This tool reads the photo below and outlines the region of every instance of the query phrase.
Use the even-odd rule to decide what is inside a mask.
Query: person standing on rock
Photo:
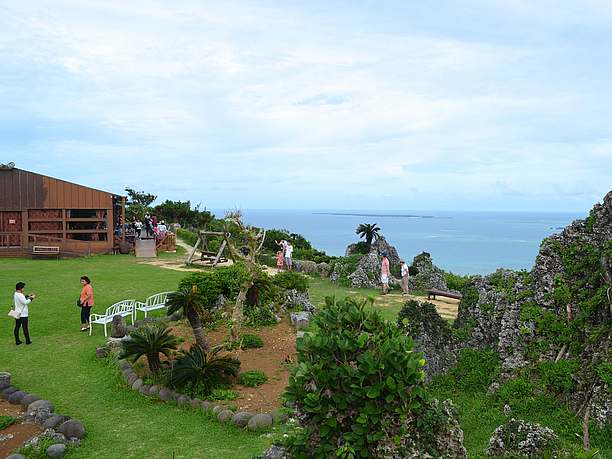
[[[23,332],[25,339],[25,343],[28,345],[32,344],[30,338],[28,325],[29,311],[28,306],[35,297],[35,294],[28,295],[24,295],[24,289],[26,285],[24,282],[18,282],[15,287],[14,300],[14,308],[15,312],[19,317],[15,316],[15,323],[14,332],[15,344],[18,345],[22,344],[19,334],[20,328],[23,328]]]
[[[409,268],[405,261],[401,260],[400,262],[401,280],[401,286],[403,293],[403,295],[408,295],[409,293]]]
[[[386,295],[389,290],[389,276],[390,274],[389,261],[387,257],[387,252],[382,252],[381,269],[382,295]]]
[[[91,282],[88,276],[83,276],[80,278],[80,282],[83,287],[80,294],[79,299],[79,304],[81,308],[81,332],[85,332],[89,330],[90,325],[89,320],[91,312],[91,308],[94,306],[94,302],[93,287],[91,286]]]

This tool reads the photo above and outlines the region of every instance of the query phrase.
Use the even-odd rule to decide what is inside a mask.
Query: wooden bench
[[[123,317],[130,317],[133,326],[134,322],[135,304],[135,299],[124,300],[114,304],[108,308],[106,310],[104,314],[91,314],[90,319],[90,323],[89,336],[92,332],[92,324],[102,324],[104,327],[104,333],[107,338],[107,324],[112,322],[114,316],[119,315]]]
[[[56,256],[59,260],[60,252],[60,247],[56,246],[40,246],[36,245],[32,247],[32,257],[41,256]]]
[[[444,291],[436,289],[429,289],[428,291],[427,289],[428,296],[428,300],[431,299],[436,299],[436,296],[446,297],[454,299],[459,299],[459,301],[462,297],[462,294],[458,293],[448,292],[450,291]]]
[[[149,311],[165,308],[166,304],[167,297],[170,292],[163,292],[151,296],[146,299],[145,302],[137,302],[135,308],[136,308],[135,315],[137,314],[137,311],[143,311],[146,318]]]

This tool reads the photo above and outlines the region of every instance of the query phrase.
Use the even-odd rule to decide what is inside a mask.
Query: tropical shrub
[[[206,398],[209,400],[234,400],[238,397],[238,393],[234,390],[225,388],[217,388],[212,390]]]
[[[212,307],[207,303],[206,294],[200,290],[196,284],[189,286],[180,286],[178,290],[169,294],[166,301],[167,311],[168,315],[181,311],[188,320],[193,330],[194,337],[198,346],[200,346],[203,350],[207,350],[209,346],[204,334],[203,321],[208,322],[212,321]]]
[[[251,370],[246,372],[240,373],[238,379],[238,383],[244,386],[251,387],[256,387],[261,385],[267,382],[268,378],[264,372],[260,370]]]
[[[378,227],[376,223],[372,224],[363,223],[358,225],[355,232],[361,238],[365,238],[366,248],[366,253],[369,253],[371,246],[372,241],[380,237],[380,227]]]
[[[233,378],[237,376],[240,366],[240,361],[234,357],[220,354],[222,347],[217,347],[209,352],[203,351],[198,345],[193,345],[189,350],[179,355],[173,363],[170,374],[170,383],[173,387],[181,389],[187,387],[204,395],[210,394],[214,389],[229,384]]]
[[[119,357],[121,359],[128,359],[135,361],[144,355],[147,357],[148,365],[151,372],[155,374],[159,373],[161,365],[159,353],[169,357],[181,342],[181,339],[171,334],[169,328],[153,325],[142,327],[130,333],[129,338],[122,342],[122,350]]]
[[[368,300],[359,303],[353,299],[335,300],[327,298],[327,305],[314,318],[315,332],[307,334],[298,343],[298,363],[290,379],[285,395],[288,401],[295,404],[304,427],[288,440],[288,447],[295,457],[373,457],[382,443],[395,444],[401,454],[404,443],[409,436],[404,423],[413,414],[430,412],[423,388],[424,372],[420,369],[425,363],[420,354],[414,351],[412,340],[394,325],[382,319],[376,311],[366,307]]]
[[[193,247],[196,243],[198,239],[198,235],[195,233],[191,231],[185,229],[179,228],[177,231],[177,237]]]
[[[288,290],[293,289],[303,292],[307,291],[309,285],[307,277],[299,273],[292,271],[284,271],[279,273],[272,278],[272,282],[278,287],[284,290]]]
[[[478,350],[480,349],[463,349],[458,356],[457,363],[449,372],[449,376],[453,382],[453,386],[470,393],[481,391],[485,391],[498,376],[500,369],[500,362],[499,355],[494,351],[490,349]]]
[[[538,367],[543,384],[545,385],[547,389],[555,393],[569,392],[573,389],[575,384],[572,378],[572,374],[579,368],[579,363],[574,360],[559,360],[558,362],[550,361],[539,362]]]
[[[361,241],[353,245],[352,253],[355,254],[367,254],[369,253],[369,249],[367,244],[366,241]]]
[[[462,292],[465,287],[469,284],[470,278],[469,276],[463,276],[455,274],[451,272],[444,272],[443,274],[447,284],[449,290],[454,290]]]
[[[242,345],[240,346],[244,349],[255,348],[260,348],[264,346],[263,340],[259,335],[251,334],[244,334],[241,338]]]

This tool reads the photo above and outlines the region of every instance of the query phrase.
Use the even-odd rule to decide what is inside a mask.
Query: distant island
[[[398,214],[375,214],[353,213],[331,212],[313,212],[313,214],[319,215],[342,216],[370,217],[380,217],[403,218],[412,218],[435,219],[449,219],[453,217],[445,217],[425,215]]]

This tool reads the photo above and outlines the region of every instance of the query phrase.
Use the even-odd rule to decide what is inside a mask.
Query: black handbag
[[[80,308],[83,306],[80,300],[81,299],[77,299],[76,302],[76,306]]]

